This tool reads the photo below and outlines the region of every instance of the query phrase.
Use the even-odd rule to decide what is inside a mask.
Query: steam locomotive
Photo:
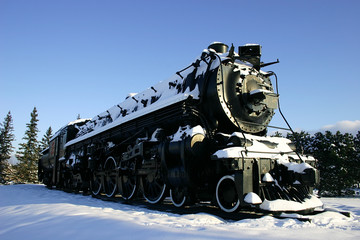
[[[161,82],[140,93],[129,95],[125,100],[91,119],[79,119],[64,126],[51,138],[49,146],[43,153],[38,165],[38,177],[46,186],[75,191],[91,192],[93,196],[102,195],[110,198],[117,195],[128,201],[142,196],[149,203],[158,204],[168,196],[176,207],[202,202],[215,205],[226,212],[235,212],[242,208],[254,208],[266,211],[310,211],[323,204],[313,194],[313,188],[320,181],[313,157],[298,154],[290,141],[284,138],[266,136],[268,125],[278,107],[278,96],[269,78],[275,74],[260,69],[273,63],[261,63],[261,46],[254,44],[239,46],[236,53],[234,45],[229,48],[226,44],[214,42],[190,65],[179,71],[166,81]]]

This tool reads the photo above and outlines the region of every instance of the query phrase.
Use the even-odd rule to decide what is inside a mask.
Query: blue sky
[[[353,0],[325,1],[225,1],[201,0],[179,1],[117,1],[65,0],[61,1],[39,0],[0,0],[0,122],[4,119],[8,111],[12,113],[17,143],[21,142],[32,110],[36,106],[39,116],[40,139],[50,125],[55,131],[78,116],[91,118],[123,100],[129,92],[139,92],[169,77],[192,62],[214,40],[238,46],[248,43],[262,44],[262,61],[268,62],[280,59],[280,63],[263,69],[277,72],[279,83],[281,108],[293,128],[308,131],[317,131],[327,126],[360,128],[360,113],[358,105],[360,82],[358,70],[360,66],[358,59],[360,54],[360,1]],[[271,125],[285,126],[277,113]]]

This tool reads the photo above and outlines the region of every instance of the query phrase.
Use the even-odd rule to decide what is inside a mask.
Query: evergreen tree
[[[289,133],[287,134],[287,138],[289,139],[295,144],[296,148],[297,151],[302,154],[312,154],[311,146],[312,144],[312,139],[309,133],[308,133],[304,131],[299,132]]]
[[[355,184],[360,182],[360,178],[359,174],[360,170],[360,131],[355,138],[350,133],[341,134],[339,131],[334,134],[329,131],[323,133],[319,132],[314,134],[314,136],[310,136],[310,134],[303,131],[302,132],[293,134],[288,134],[287,137],[294,142],[299,153],[313,155],[317,161],[317,167],[320,172],[320,184],[319,189],[322,194],[335,195],[343,195],[344,192]]]
[[[10,166],[9,162],[8,161],[11,157],[11,153],[13,152],[14,148],[11,143],[15,140],[15,137],[13,133],[14,129],[13,126],[13,122],[10,110],[4,120],[3,124],[0,123],[0,183],[5,183],[5,182],[10,180],[8,177],[8,170]]]
[[[40,143],[40,147],[41,151],[42,151],[49,147],[50,139],[51,139],[53,135],[51,125],[47,130]]]
[[[272,137],[283,137],[283,134],[281,132],[277,131],[270,136]]]
[[[27,142],[19,144],[19,149],[16,156],[20,163],[16,165],[16,169],[18,177],[21,182],[28,182],[33,183],[37,182],[37,177],[38,161],[40,157],[40,147],[39,143],[37,139],[37,135],[39,131],[37,127],[38,117],[37,110],[35,106],[31,114],[31,118],[30,123],[27,124],[27,129],[23,138]]]
[[[359,130],[354,138],[355,157],[355,158],[352,164],[353,164],[353,170],[355,177],[354,175],[355,184],[359,185],[360,183],[360,148],[360,132]]]
[[[339,131],[334,134],[326,130],[325,134],[321,133],[316,133],[313,139],[312,147],[313,155],[318,161],[318,168],[320,171],[320,185],[319,190],[328,194],[338,196],[343,195],[344,191],[345,190],[352,187],[356,181],[355,180],[359,170],[359,166],[356,166],[357,160],[353,136],[350,134],[341,134]]]

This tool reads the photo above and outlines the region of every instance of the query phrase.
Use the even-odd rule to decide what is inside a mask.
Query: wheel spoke
[[[96,196],[97,195],[101,192],[101,185],[102,187],[101,180],[101,176],[97,171],[93,172],[92,178],[90,183],[91,185],[91,190],[92,194]]]
[[[136,162],[134,161],[126,161],[121,164],[121,168],[127,169],[129,171],[128,172],[120,177],[121,186],[120,191],[123,199],[128,200],[130,200],[136,197],[137,193],[138,185],[138,178],[135,174]]]
[[[147,176],[142,177],[143,187],[143,195],[146,200],[150,203],[154,204],[159,203],[166,197],[166,185],[163,180],[159,177],[155,177],[151,175],[152,173]]]
[[[117,188],[117,176],[116,169],[117,165],[115,159],[111,156],[106,159],[104,167],[105,171],[105,176],[104,187],[105,193],[107,197],[112,197],[116,194]]]
[[[134,198],[136,195],[137,187],[137,183],[136,176],[131,176],[130,178],[127,176],[123,176],[121,177],[122,189],[122,196],[125,200],[129,200]]]

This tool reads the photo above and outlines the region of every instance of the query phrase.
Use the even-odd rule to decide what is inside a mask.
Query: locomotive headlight
[[[265,104],[267,108],[275,109],[279,106],[277,105],[278,99],[278,95],[267,89],[272,89],[270,85],[265,82],[262,78],[253,75],[249,75],[245,77],[243,82],[242,91],[244,100],[247,104],[248,109],[254,112],[261,112]]]
[[[278,108],[278,95],[270,91],[261,89],[257,89],[257,90],[252,91],[249,93],[251,97],[259,99],[259,100],[269,108],[274,109]]]

